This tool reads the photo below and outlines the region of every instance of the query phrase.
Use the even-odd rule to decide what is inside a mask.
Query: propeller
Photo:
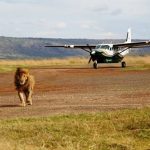
[[[91,56],[88,62],[89,64],[91,62],[92,58]]]
[[[95,51],[91,51],[90,54],[90,58],[88,62],[89,64],[91,62],[92,58],[92,56],[93,58],[96,52]]]
[[[92,49],[88,43],[87,46],[89,48],[90,52],[90,58],[88,62],[89,64],[91,62],[92,58],[92,53],[93,53]]]

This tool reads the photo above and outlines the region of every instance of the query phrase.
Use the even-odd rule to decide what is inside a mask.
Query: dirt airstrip
[[[31,69],[30,72],[34,75],[36,80],[36,84],[34,93],[33,98],[33,106],[19,107],[19,99],[15,90],[13,83],[14,73],[0,73],[0,118],[30,117],[33,116],[46,116],[56,114],[78,113],[87,112],[95,112],[111,110],[126,108],[137,108],[141,107],[150,106],[150,70],[138,71],[129,71],[119,68],[108,68],[104,67],[96,70],[90,68],[58,69]]]

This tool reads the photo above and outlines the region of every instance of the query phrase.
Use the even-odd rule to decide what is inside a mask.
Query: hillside
[[[74,44],[83,45],[90,44],[109,43],[117,43],[124,42],[124,40],[109,40],[81,39],[57,39],[49,38],[51,39],[37,38],[20,38],[4,37],[0,37],[0,58],[3,59],[14,59],[19,58],[17,59],[26,58],[44,58],[55,57],[57,58],[71,56],[88,56],[89,54],[81,50],[74,49],[54,48],[46,48],[43,46],[48,45],[57,45]],[[150,54],[150,52],[149,48],[144,48],[139,50],[135,50],[130,53],[132,56],[133,54],[137,55],[141,55]]]

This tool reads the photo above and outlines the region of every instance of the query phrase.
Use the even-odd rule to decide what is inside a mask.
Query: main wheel
[[[122,68],[125,68],[126,66],[126,62],[122,62],[121,64]]]
[[[94,69],[97,69],[98,67],[97,61],[94,61],[93,66]]]

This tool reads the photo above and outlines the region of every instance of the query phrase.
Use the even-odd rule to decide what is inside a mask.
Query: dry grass
[[[144,57],[140,56],[126,56],[128,57],[124,57],[126,58],[124,59],[127,63],[133,65],[131,64],[142,65],[150,65],[150,56],[142,56]]]
[[[61,59],[61,58],[43,59],[35,60],[37,59],[21,60],[0,60],[0,72],[5,72],[14,70],[17,67],[26,67],[31,68],[48,67],[52,68],[57,67],[72,67],[76,66],[81,67],[83,65],[84,67],[84,65],[88,66],[87,59],[83,57],[71,57],[69,58],[65,58]]]
[[[27,60],[2,60],[0,61],[0,65],[4,66],[3,65],[19,66],[34,66],[32,67],[37,66],[46,66],[61,65],[78,65],[87,64],[87,59],[83,57],[71,57],[69,58],[63,58],[61,59],[57,58],[47,59],[35,60],[37,59],[33,60],[35,59],[29,60],[31,59]]]
[[[143,66],[148,65],[149,67],[150,63],[150,56],[127,56],[127,58],[126,56],[124,60],[130,65]]]
[[[127,66],[129,66],[124,70],[145,70],[150,69],[150,56],[128,56],[123,59],[127,62]]]
[[[82,57],[72,57],[68,58],[64,58],[62,59],[54,58],[50,59],[32,60],[0,60],[0,72],[4,72],[11,71],[15,69],[17,68],[15,67],[26,67],[31,68],[44,67],[48,67],[52,68],[56,67],[72,67],[70,68],[77,67],[93,67],[88,65],[88,58]],[[143,56],[145,57],[139,56],[126,56],[124,60],[126,61],[128,66],[130,66],[130,69],[149,69],[150,67],[150,56]]]

